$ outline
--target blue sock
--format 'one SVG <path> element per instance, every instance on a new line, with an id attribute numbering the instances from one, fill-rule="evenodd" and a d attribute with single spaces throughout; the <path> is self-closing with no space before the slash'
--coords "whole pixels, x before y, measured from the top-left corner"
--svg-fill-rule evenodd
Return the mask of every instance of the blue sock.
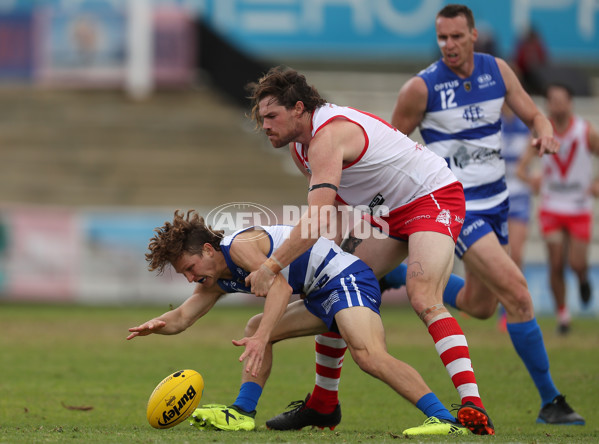
<path id="1" fill-rule="evenodd" d="M 455 417 L 450 413 L 448 409 L 444 406 L 433 392 L 432 392 L 425 395 L 416 403 L 416 407 L 422 411 L 425 414 L 427 418 L 433 416 L 439 419 L 442 419 L 454 422 L 456 421 Z"/>
<path id="2" fill-rule="evenodd" d="M 459 292 L 465 285 L 465 280 L 461 277 L 455 274 L 451 274 L 443 294 L 443 302 L 448 305 L 454 308 L 459 309 L 456 304 L 457 297 Z"/>
<path id="3" fill-rule="evenodd" d="M 389 287 L 394 288 L 400 288 L 406 284 L 407 264 L 402 263 L 383 277 L 385 282 Z"/>
<path id="4" fill-rule="evenodd" d="M 559 393 L 552 380 L 549 370 L 549 362 L 547 353 L 545 348 L 541 331 L 535 317 L 532 320 L 519 323 L 507 323 L 507 329 L 513 344 L 518 354 L 525 365 L 536 386 L 541 398 L 543 406 L 552 401 Z"/>
<path id="5" fill-rule="evenodd" d="M 241 387 L 237 398 L 233 404 L 248 413 L 253 412 L 256 408 L 259 399 L 262 393 L 262 387 L 258 384 L 254 382 L 244 382 Z"/>

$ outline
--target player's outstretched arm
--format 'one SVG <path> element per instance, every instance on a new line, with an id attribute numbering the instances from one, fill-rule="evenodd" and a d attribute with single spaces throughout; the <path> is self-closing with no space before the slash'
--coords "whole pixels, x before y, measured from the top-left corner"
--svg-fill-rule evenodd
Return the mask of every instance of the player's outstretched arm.
<path id="1" fill-rule="evenodd" d="M 595 156 L 599 156 L 599 133 L 593 125 L 589 123 L 588 140 L 590 150 Z M 592 183 L 590 192 L 595 198 L 599 197 L 599 177 L 595 177 Z"/>
<path id="2" fill-rule="evenodd" d="M 250 373 L 252 377 L 257 377 L 262 367 L 266 348 L 270 341 L 273 330 L 283 315 L 287 307 L 292 293 L 292 289 L 282 275 L 278 274 L 266 297 L 263 315 L 257 330 L 251 337 L 245 337 L 240 340 L 233 340 L 232 343 L 236 346 L 244 346 L 245 350 L 241 355 L 239 359 L 240 363 L 245 361 L 245 372 Z"/>
<path id="3" fill-rule="evenodd" d="M 537 173 L 532 173 L 530 167 L 532 163 L 537 156 L 537 149 L 532 145 L 530 145 L 521 156 L 516 167 L 516 176 L 522 181 L 528 184 L 533 192 L 533 193 L 538 194 L 540 189 L 541 181 L 541 175 Z"/>
<path id="4" fill-rule="evenodd" d="M 256 377 L 261 368 L 266 349 L 273 329 L 284 313 L 292 293 L 292 289 L 282 274 L 276 273 L 273 277 L 273 282 L 266 295 L 264 310 L 259 326 L 251 337 L 246 337 L 238 341 L 232 341 L 235 346 L 244 346 L 245 350 L 239 359 L 245 362 L 245 371 Z M 252 272 L 263 267 L 268 254 L 271 250 L 272 244 L 271 238 L 263 231 L 255 229 L 239 234 L 232 243 L 230 250 L 231 257 L 236 264 L 245 270 Z M 249 285 L 249 275 L 246 279 L 246 285 Z"/>
<path id="5" fill-rule="evenodd" d="M 138 326 L 129 328 L 129 334 L 126 339 L 129 340 L 134 338 L 138 336 L 146 336 L 153 333 L 159 333 L 167 324 L 166 320 L 159 318 L 155 318 L 144 323 Z M 162 334 L 167 334 L 166 332 Z"/>
<path id="6" fill-rule="evenodd" d="M 599 133 L 595 127 L 591 124 L 589 123 L 588 139 L 589 145 L 590 150 L 597 156 L 599 156 Z"/>
<path id="7" fill-rule="evenodd" d="M 274 280 L 274 276 L 315 244 L 320 236 L 341 239 L 341 233 L 337 233 L 338 228 L 336 198 L 339 189 L 344 162 L 349 163 L 355 160 L 362 152 L 366 143 L 362 128 L 355 124 L 341 119 L 334 120 L 320 127 L 310 142 L 310 171 L 309 175 L 293 151 L 292 158 L 309 179 L 308 198 L 308 208 L 292 230 L 289 237 L 271 256 L 265 263 L 266 267 L 261 267 L 251 273 L 248 278 L 253 293 L 259 296 L 266 296 Z"/>
<path id="8" fill-rule="evenodd" d="M 531 143 L 537 150 L 539 156 L 546 154 L 554 154 L 558 152 L 559 148 L 559 142 L 555 139 L 552 125 L 545 115 L 541 112 L 532 99 L 522 86 L 516 75 L 510 66 L 502 58 L 496 58 L 506 89 L 506 93 L 505 100 L 507 104 L 514 112 L 529 128 L 533 132 L 534 136 Z"/>
<path id="9" fill-rule="evenodd" d="M 129 328 L 130 335 L 125 339 L 129 340 L 139 336 L 146 336 L 152 334 L 173 335 L 182 332 L 194 323 L 209 311 L 224 292 L 216 284 L 210 288 L 206 288 L 201 284 L 197 284 L 196 289 L 193 294 L 176 309 L 169 311 L 158 317 L 148 321 L 138 326 Z"/>

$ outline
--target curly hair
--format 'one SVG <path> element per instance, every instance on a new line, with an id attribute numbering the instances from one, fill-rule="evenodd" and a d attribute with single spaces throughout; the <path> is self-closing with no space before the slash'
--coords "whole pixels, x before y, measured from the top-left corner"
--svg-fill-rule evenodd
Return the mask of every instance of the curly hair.
<path id="1" fill-rule="evenodd" d="M 224 230 L 213 230 L 212 227 L 206 225 L 204 219 L 194 210 L 188 210 L 186 215 L 179 210 L 175 210 L 172 222 L 167 222 L 161 227 L 155 229 L 156 234 L 150 241 L 148 248 L 150 252 L 145 255 L 149 271 L 157 270 L 158 274 L 162 273 L 167 265 L 171 265 L 184 253 L 202 255 L 203 245 L 208 242 L 215 250 L 220 251 L 220 242 L 224 236 Z"/>
<path id="2" fill-rule="evenodd" d="M 259 115 L 259 102 L 266 97 L 271 96 L 281 105 L 288 109 L 293 108 L 298 101 L 303 102 L 306 112 L 312 112 L 317 108 L 325 104 L 326 100 L 320 96 L 316 88 L 308 84 L 305 76 L 293 69 L 282 66 L 278 66 L 272 68 L 262 77 L 256 82 L 247 84 L 247 88 L 250 93 L 249 98 L 252 104 L 251 117 L 257 124 L 261 124 L 262 119 Z"/>

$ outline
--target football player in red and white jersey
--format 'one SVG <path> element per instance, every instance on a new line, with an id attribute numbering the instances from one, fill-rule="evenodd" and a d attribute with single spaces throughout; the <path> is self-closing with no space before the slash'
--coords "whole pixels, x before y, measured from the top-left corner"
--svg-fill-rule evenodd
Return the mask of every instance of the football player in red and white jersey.
<path id="1" fill-rule="evenodd" d="M 518 176 L 529 182 L 540 195 L 539 214 L 540 227 L 548 251 L 550 284 L 556 307 L 558 322 L 558 332 L 565 334 L 570 330 L 570 316 L 566 303 L 566 291 L 565 276 L 566 256 L 569 265 L 577 276 L 580 286 L 580 297 L 584 309 L 591 301 L 591 289 L 588 278 L 588 250 L 591 237 L 593 197 L 599 196 L 599 180 L 593 178 L 592 155 L 599 155 L 599 133 L 588 121 L 574 114 L 571 90 L 564 85 L 550 84 L 546 92 L 546 102 L 548 115 L 553 126 L 556 139 L 560 142 L 560 149 L 558 154 L 543 157 L 541 174 L 536 176 L 527 174 L 527 167 L 535 156 L 533 152 L 527 152 L 518 166 Z"/>
<path id="2" fill-rule="evenodd" d="M 272 69 L 256 83 L 251 86 L 252 116 L 264 131 L 275 149 L 290 146 L 291 154 L 299 168 L 309 180 L 308 199 L 309 209 L 292 231 L 289 239 L 275 251 L 263 265 L 249 276 L 252 292 L 258 296 L 266 295 L 275 277 L 281 270 L 311 247 L 322 232 L 329 232 L 334 222 L 322 215 L 324 210 L 340 205 L 366 208 L 369 212 L 364 219 L 387 236 L 357 236 L 355 229 L 343 247 L 367 263 L 379 279 L 408 257 L 410 278 L 406 289 L 412 306 L 424 323 L 461 399 L 461 405 L 457 416 L 461 423 L 477 434 L 494 434 L 494 429 L 481 400 L 471 363 L 466 339 L 458 323 L 442 303 L 442 295 L 452 270 L 455 241 L 462 227 L 465 210 L 463 188 L 444 160 L 378 117 L 355 109 L 327 103 L 300 73 L 280 67 Z M 328 344 L 325 337 L 317 340 L 317 377 L 314 396 L 293 413 L 287 412 L 267 422 L 267 427 L 277 429 L 301 428 L 310 425 L 330 426 L 340 422 L 340 417 L 332 417 L 338 404 L 337 389 L 343 352 Z M 318 359 L 329 351 L 331 360 Z M 336 240 L 341 241 L 343 233 L 337 230 Z M 314 234 L 306 227 L 318 227 Z M 318 425 L 311 419 L 318 415 Z M 424 424 L 427 429 L 435 424 Z M 383 204 L 387 211 L 380 211 Z"/>

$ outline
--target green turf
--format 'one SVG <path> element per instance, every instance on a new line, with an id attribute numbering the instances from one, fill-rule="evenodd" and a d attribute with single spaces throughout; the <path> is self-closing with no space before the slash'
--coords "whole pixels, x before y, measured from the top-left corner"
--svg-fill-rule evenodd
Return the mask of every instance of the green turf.
<path id="1" fill-rule="evenodd" d="M 184 423 L 169 430 L 155 430 L 146 423 L 145 408 L 148 396 L 161 379 L 177 369 L 191 368 L 200 372 L 206 380 L 202 403 L 232 403 L 239 387 L 240 366 L 237 360 L 241 350 L 231 345 L 231 339 L 242 338 L 245 321 L 262 307 L 238 308 L 219 306 L 187 331 L 177 336 L 149 336 L 126 341 L 127 329 L 163 312 L 168 307 L 99 307 L 1 304 L 0 309 L 0 369 L 0 443 L 80 443 L 315 442 L 361 443 L 406 440 L 401 434 L 402 429 L 421 423 L 425 417 L 382 383 L 361 372 L 348 355 L 344 366 L 340 396 L 343 408 L 343 421 L 334 431 L 306 430 L 298 432 L 278 432 L 265 430 L 264 421 L 284 409 L 288 402 L 304 398 L 313 385 L 314 353 L 312 337 L 276 344 L 274 368 L 258 407 L 257 432 L 200 432 Z M 554 380 L 567 399 L 587 420 L 587 426 L 551 426 L 534 424 L 539 407 L 538 396 L 522 364 L 515 354 L 507 335 L 496 331 L 494 321 L 478 321 L 457 316 L 469 340 L 471 354 L 483 400 L 496 426 L 497 436 L 487 437 L 409 439 L 410 442 L 479 442 L 566 443 L 599 442 L 599 324 L 596 319 L 578 319 L 574 321 L 572 334 L 565 338 L 555 336 L 553 319 L 540 319 L 551 361 Z M 390 353 L 414 366 L 446 405 L 458 402 L 457 395 L 435 351 L 429 336 L 414 314 L 406 308 L 385 307 L 383 313 Z"/>

